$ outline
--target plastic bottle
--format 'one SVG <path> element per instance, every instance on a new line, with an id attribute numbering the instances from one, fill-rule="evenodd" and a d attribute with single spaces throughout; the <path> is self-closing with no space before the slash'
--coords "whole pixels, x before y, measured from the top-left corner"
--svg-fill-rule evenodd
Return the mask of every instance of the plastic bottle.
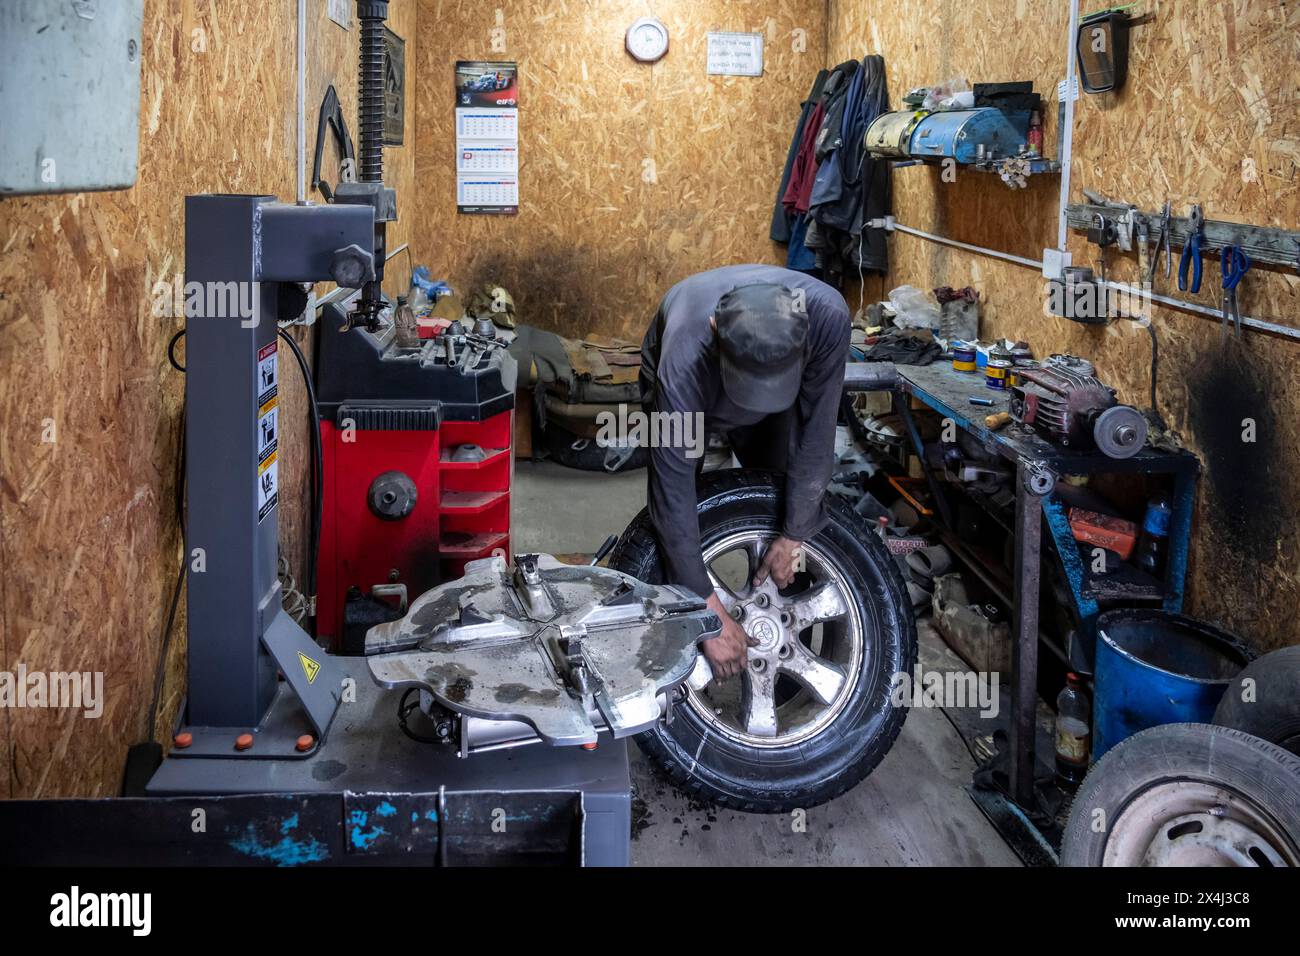
<path id="1" fill-rule="evenodd" d="M 404 295 L 399 295 L 397 299 L 397 307 L 394 313 L 395 343 L 399 348 L 416 348 L 420 346 L 420 341 L 417 321 Z"/>
<path id="2" fill-rule="evenodd" d="M 1069 672 L 1066 685 L 1058 695 L 1055 729 L 1056 780 L 1063 789 L 1074 791 L 1082 781 L 1088 770 L 1091 737 L 1090 704 L 1078 676 Z"/>
<path id="3" fill-rule="evenodd" d="M 1161 491 L 1148 502 L 1136 551 L 1133 560 L 1140 569 L 1159 578 L 1164 572 L 1167 548 L 1167 542 L 1171 512 L 1168 495 Z"/>
<path id="4" fill-rule="evenodd" d="M 414 315 L 419 319 L 429 316 L 438 299 L 453 292 L 444 281 L 431 280 L 427 266 L 419 265 L 413 269 L 408 297 Z"/>
<path id="5" fill-rule="evenodd" d="M 417 283 L 413 282 L 410 288 L 407 298 L 413 315 L 419 317 L 427 317 L 431 310 L 432 304 L 429 297 L 422 286 Z"/>

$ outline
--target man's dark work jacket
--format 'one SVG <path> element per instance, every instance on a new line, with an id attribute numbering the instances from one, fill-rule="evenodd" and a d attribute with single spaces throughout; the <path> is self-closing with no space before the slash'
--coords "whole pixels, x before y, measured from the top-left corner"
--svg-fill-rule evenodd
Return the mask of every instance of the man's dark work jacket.
<path id="1" fill-rule="evenodd" d="M 835 432 L 851 328 L 849 309 L 843 297 L 829 285 L 802 273 L 767 265 L 737 265 L 701 273 L 680 282 L 665 295 L 642 345 L 643 402 L 647 411 L 688 415 L 702 411 L 707 432 L 746 436 L 746 445 L 782 443 L 782 447 L 764 449 L 763 457 L 787 474 L 782 534 L 801 542 L 820 530 L 823 519 L 822 499 L 833 468 Z M 790 410 L 772 415 L 749 411 L 730 401 L 722 389 L 717 341 L 709 320 L 720 297 L 737 286 L 772 282 L 803 291 L 809 325 L 805 365 L 799 392 Z M 665 580 L 706 597 L 714 592 L 702 559 L 697 511 L 696 470 L 698 462 L 680 442 L 677 447 L 651 447 L 648 496 L 650 514 L 665 561 Z M 749 464 L 737 448 L 741 464 Z"/>

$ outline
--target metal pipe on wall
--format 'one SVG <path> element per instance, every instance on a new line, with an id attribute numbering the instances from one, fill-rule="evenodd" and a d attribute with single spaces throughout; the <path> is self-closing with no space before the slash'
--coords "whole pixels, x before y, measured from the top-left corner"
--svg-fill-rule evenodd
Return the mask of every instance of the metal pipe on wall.
<path id="1" fill-rule="evenodd" d="M 886 229 L 899 231 L 938 243 L 996 258 L 1037 269 L 1041 271 L 1043 265 L 1042 261 L 1019 256 L 986 247 L 971 244 L 930 233 L 901 224 L 894 221 L 886 225 Z"/>
<path id="2" fill-rule="evenodd" d="M 910 234 L 926 240 L 1035 269 L 1041 273 L 1043 266 L 1041 261 L 951 239 L 906 226 L 895 221 L 883 223 L 886 229 Z M 1221 319 L 1221 310 L 1159 294 L 1142 292 L 1127 284 L 1108 281 L 1103 284 L 1115 291 L 1125 292 L 1141 297 L 1145 296 L 1156 302 L 1180 310 Z M 1243 316 L 1241 321 L 1243 326 L 1300 341 L 1300 329 L 1288 327 L 1264 319 Z"/>

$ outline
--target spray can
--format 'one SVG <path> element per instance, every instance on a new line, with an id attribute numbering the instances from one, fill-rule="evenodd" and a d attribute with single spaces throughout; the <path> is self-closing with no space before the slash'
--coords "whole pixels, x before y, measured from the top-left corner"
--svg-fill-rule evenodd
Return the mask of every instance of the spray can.
<path id="1" fill-rule="evenodd" d="M 1027 145 L 1029 153 L 1039 156 L 1043 154 L 1043 130 L 1042 121 L 1039 113 L 1035 110 L 1031 115 L 1027 136 L 1028 140 Z"/>

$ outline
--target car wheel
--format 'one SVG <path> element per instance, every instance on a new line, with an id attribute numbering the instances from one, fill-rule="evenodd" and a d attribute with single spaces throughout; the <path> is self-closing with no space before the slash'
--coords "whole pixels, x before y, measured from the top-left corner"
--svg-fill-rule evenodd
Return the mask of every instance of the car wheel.
<path id="1" fill-rule="evenodd" d="M 818 805 L 852 788 L 872 771 L 892 746 L 905 720 L 906 707 L 895 705 L 891 691 L 896 673 L 910 673 L 916 657 L 916 631 L 911 604 L 897 567 L 874 530 L 844 502 L 827 497 L 828 524 L 803 546 L 804 567 L 790 587 L 778 591 L 770 580 L 756 589 L 749 585 L 766 545 L 779 533 L 783 495 L 779 478 L 759 471 L 726 470 L 704 474 L 698 480 L 701 544 L 717 595 L 759 645 L 750 649 L 748 666 L 739 678 L 680 690 L 669 720 L 636 738 L 641 749 L 661 771 L 687 792 L 731 808 L 756 812 L 781 812 Z M 662 561 L 647 511 L 643 511 L 626 530 L 611 558 L 610 566 L 650 583 L 662 582 Z"/>
<path id="2" fill-rule="evenodd" d="M 1300 865 L 1300 759 L 1263 739 L 1236 730 L 1205 724 L 1168 724 L 1142 731 L 1112 748 L 1089 772 L 1074 799 L 1062 844 L 1061 863 L 1072 866 L 1212 866 L 1271 867 Z"/>
<path id="3" fill-rule="evenodd" d="M 1300 757 L 1300 646 L 1292 646 L 1266 654 L 1247 665 L 1229 685 L 1214 714 L 1213 722 L 1218 725 L 1237 729 L 1269 741 Z"/>

